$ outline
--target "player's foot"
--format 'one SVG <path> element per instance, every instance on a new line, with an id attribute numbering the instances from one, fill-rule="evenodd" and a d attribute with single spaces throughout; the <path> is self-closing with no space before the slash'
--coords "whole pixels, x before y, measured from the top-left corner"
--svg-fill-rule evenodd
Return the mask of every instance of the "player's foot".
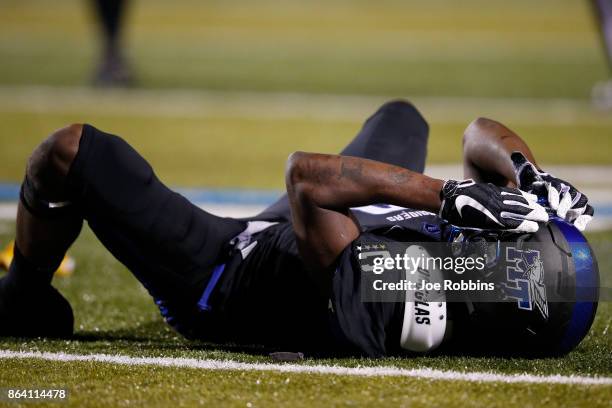
<path id="1" fill-rule="evenodd" d="M 73 334 L 73 327 L 74 321 L 72 309 L 67 300 L 54 288 L 50 285 L 18 285 L 12 280 L 5 276 L 0 281 L 0 337 L 58 337 L 62 338 L 69 337 Z"/>
<path id="2" fill-rule="evenodd" d="M 93 81 L 93 85 L 100 87 L 129 87 L 134 85 L 134 79 L 132 71 L 125 58 L 118 54 L 106 55 L 101 62 L 95 74 Z"/>

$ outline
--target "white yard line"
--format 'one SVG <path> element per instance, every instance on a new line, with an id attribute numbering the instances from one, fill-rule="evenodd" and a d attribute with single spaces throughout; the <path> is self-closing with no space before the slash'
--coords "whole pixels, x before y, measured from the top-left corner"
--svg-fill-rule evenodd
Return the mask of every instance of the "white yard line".
<path id="1" fill-rule="evenodd" d="M 77 354 L 0 350 L 0 359 L 40 359 L 49 361 L 70 362 L 76 361 L 89 362 L 95 362 L 133 366 L 151 366 L 174 367 L 213 370 L 271 371 L 287 373 L 301 373 L 372 377 L 387 376 L 434 380 L 506 383 L 568 384 L 573 385 L 612 385 L 612 378 L 606 377 L 516 374 L 500 374 L 489 372 L 466 372 L 423 368 L 407 369 L 387 366 L 371 367 L 346 367 L 331 365 L 274 364 L 270 363 L 248 363 L 229 360 L 221 360 L 182 358 L 152 357 L 134 357 L 122 355 L 96 354 Z"/>
<path id="2" fill-rule="evenodd" d="M 103 90 L 81 87 L 17 86 L 0 86 L 0 111 L 10 112 L 17 111 L 48 113 L 60 113 L 97 114 L 121 116 L 196 118 L 224 117 L 228 118 L 283 119 L 348 120 L 361 122 L 385 101 L 402 95 L 381 96 L 371 95 L 339 95 L 277 92 L 212 91 L 206 90 Z M 491 116 L 513 124 L 534 124 L 551 123 L 558 124 L 589 123 L 612 124 L 612 116 L 593 110 L 587 101 L 566 99 L 449 97 L 408 97 L 424 114 L 426 118 L 434 123 L 466 123 L 478 116 Z"/>

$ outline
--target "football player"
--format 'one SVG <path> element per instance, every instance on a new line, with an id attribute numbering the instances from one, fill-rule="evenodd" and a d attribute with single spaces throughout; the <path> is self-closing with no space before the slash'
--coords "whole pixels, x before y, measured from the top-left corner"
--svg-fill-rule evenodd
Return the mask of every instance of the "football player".
<path id="1" fill-rule="evenodd" d="M 432 349 L 406 337 L 412 323 L 404 318 L 413 305 L 402 302 L 363 302 L 360 297 L 361 277 L 354 244 L 367 237 L 403 241 L 444 240 L 450 227 L 534 235 L 548 221 L 550 212 L 583 230 L 593 213 L 586 196 L 568 183 L 542 171 L 524 141 L 498 122 L 480 117 L 469 125 L 462 140 L 466 181 L 440 180 L 423 175 L 429 126 L 414 106 L 402 100 L 384 104 L 365 124 L 353 141 L 338 155 L 297 152 L 288 157 L 286 172 L 287 194 L 257 216 L 246 219 L 224 218 L 207 213 L 164 185 L 147 162 L 121 138 L 103 132 L 90 125 L 75 124 L 54 132 L 32 152 L 21 189 L 14 256 L 8 275 L 0 280 L 0 334 L 7 336 L 71 336 L 74 327 L 71 306 L 51 285 L 52 274 L 86 221 L 101 242 L 147 288 L 168 324 L 187 337 L 217 342 L 236 342 L 294 349 L 356 353 L 376 357 L 403 350 L 424 351 Z M 595 310 L 581 319 L 589 322 L 573 335 L 580 340 L 587 332 Z M 538 196 L 548 199 L 547 209 L 538 203 Z M 444 328 L 433 336 L 445 336 Z"/>

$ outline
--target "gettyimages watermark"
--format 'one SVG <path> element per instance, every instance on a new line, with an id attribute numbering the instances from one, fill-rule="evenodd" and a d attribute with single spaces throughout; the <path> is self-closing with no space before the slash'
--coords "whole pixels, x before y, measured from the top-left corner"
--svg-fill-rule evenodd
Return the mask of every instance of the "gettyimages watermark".
<path id="1" fill-rule="evenodd" d="M 597 274 L 597 265 L 591 248 L 586 244 L 575 245 L 571 250 L 535 242 L 491 242 L 487 241 L 451 243 L 431 242 L 406 243 L 389 240 L 360 240 L 355 243 L 353 249 L 357 256 L 361 272 L 361 299 L 365 302 L 403 302 L 407 301 L 448 302 L 512 302 L 525 309 L 539 309 L 544 316 L 548 316 L 548 304 L 554 302 L 581 302 L 608 301 L 612 299 L 611 288 L 601 287 Z"/>

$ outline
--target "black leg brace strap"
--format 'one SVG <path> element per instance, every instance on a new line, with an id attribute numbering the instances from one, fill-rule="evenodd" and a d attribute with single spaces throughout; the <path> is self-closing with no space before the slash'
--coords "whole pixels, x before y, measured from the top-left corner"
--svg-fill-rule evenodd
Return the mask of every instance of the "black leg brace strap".
<path id="1" fill-rule="evenodd" d="M 74 204 L 70 201 L 50 202 L 41 197 L 40 193 L 35 188 L 33 184 L 26 175 L 20 189 L 20 200 L 29 212 L 42 218 L 51 218 L 67 216 L 74 214 Z"/>

